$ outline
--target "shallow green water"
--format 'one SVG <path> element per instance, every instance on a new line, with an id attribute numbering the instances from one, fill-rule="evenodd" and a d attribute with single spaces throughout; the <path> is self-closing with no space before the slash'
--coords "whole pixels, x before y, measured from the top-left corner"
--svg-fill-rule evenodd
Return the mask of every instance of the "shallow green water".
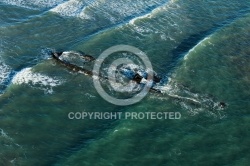
<path id="1" fill-rule="evenodd" d="M 250 35 L 250 3 L 246 1 L 177 1 L 124 1 L 65 1 L 61 0 L 47 1 L 24 1 L 2 0 L 0 4 L 0 92 L 0 166 L 13 165 L 126 165 L 249 165 L 249 130 L 250 122 L 249 115 L 250 79 L 249 75 Z M 92 78 L 79 73 L 74 73 L 57 64 L 47 53 L 48 49 L 63 50 L 81 50 L 97 58 L 105 49 L 118 44 L 126 44 L 134 46 L 144 51 L 148 56 L 156 72 L 170 79 L 161 88 L 167 92 L 163 95 L 150 93 L 140 102 L 130 106 L 121 107 L 109 103 L 99 96 L 94 87 Z M 121 119 L 99 120 L 88 119 L 80 120 L 72 120 L 68 119 L 68 112 L 180 112 L 182 118 L 178 120 L 164 119 Z M 223 100 L 227 105 L 226 109 L 218 109 L 214 106 Z M 193 100 L 200 103 L 195 105 Z"/>

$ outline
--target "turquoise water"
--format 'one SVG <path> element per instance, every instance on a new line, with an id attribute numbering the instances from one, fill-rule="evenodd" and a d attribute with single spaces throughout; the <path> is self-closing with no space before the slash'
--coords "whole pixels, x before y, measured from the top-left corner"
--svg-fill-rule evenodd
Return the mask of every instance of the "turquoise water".
<path id="1" fill-rule="evenodd" d="M 250 52 L 250 2 L 241 0 L 223 0 L 217 1 L 201 0 L 195 1 L 173 0 L 166 1 L 160 0 L 135 1 L 113 0 L 106 1 L 78 0 L 50 0 L 46 1 L 34 0 L 0 0 L 0 149 L 0 166 L 17 165 L 82 165 L 139 165 L 238 165 L 247 166 L 250 162 L 249 142 L 250 134 L 249 102 L 250 92 L 250 65 L 248 64 Z M 126 44 L 134 46 L 145 52 L 148 56 L 156 72 L 169 79 L 161 87 L 165 94 L 150 93 L 141 101 L 133 105 L 123 107 L 111 104 L 101 98 L 94 87 L 92 78 L 79 73 L 71 72 L 51 59 L 48 50 L 79 50 L 92 55 L 96 58 L 106 49 L 117 44 Z M 181 119 L 176 120 L 164 119 L 144 119 L 140 120 L 126 119 L 92 120 L 94 119 L 72 120 L 68 119 L 68 112 L 181 112 Z M 225 102 L 227 106 L 224 110 L 215 106 L 221 101 Z"/>

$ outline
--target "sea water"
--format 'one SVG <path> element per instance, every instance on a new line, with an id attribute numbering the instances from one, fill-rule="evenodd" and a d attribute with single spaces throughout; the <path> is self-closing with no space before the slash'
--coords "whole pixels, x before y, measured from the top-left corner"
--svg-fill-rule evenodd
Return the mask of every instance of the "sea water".
<path id="1" fill-rule="evenodd" d="M 144 1 L 136 0 L 46 0 L 0 0 L 0 162 L 0 166 L 17 165 L 66 165 L 92 166 L 97 165 L 203 165 L 250 165 L 249 146 L 250 74 L 250 40 L 250 1 L 242 0 L 222 0 L 218 1 L 204 0 L 191 1 L 177 0 L 148 0 Z M 163 84 L 159 85 L 164 94 L 150 93 L 142 100 L 134 105 L 126 106 L 117 106 L 109 103 L 100 96 L 94 87 L 92 78 L 80 73 L 76 73 L 68 70 L 54 61 L 48 54 L 48 50 L 71 51 L 82 51 L 97 58 L 103 51 L 110 47 L 119 44 L 124 44 L 136 47 L 146 53 L 156 73 L 167 79 Z M 111 112 L 133 114 L 168 112 L 180 113 L 182 118 L 174 119 L 121 118 L 117 119 L 93 119 L 89 118 L 72 120 L 68 116 L 70 112 L 100 113 Z M 226 108 L 219 107 L 220 102 L 226 103 Z"/>

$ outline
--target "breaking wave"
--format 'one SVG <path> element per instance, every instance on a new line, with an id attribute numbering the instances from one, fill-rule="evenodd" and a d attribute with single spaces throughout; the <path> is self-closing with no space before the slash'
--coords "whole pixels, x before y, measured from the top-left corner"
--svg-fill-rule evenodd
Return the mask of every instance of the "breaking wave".
<path id="1" fill-rule="evenodd" d="M 61 3 L 65 2 L 67 0 L 2 0 L 2 2 L 7 4 L 21 7 L 33 9 L 46 9 L 54 7 L 60 4 Z"/>
<path id="2" fill-rule="evenodd" d="M 0 94 L 3 93 L 3 92 L 7 86 L 9 81 L 10 81 L 11 77 L 11 76 L 13 73 L 13 72 L 10 67 L 5 64 L 4 63 L 0 61 L 0 72 L 1 70 L 0 77 Z"/>
<path id="3" fill-rule="evenodd" d="M 106 0 L 102 1 L 95 1 L 91 0 L 83 1 L 75 0 L 71 0 L 60 4 L 49 11 L 51 11 L 57 13 L 63 16 L 76 17 L 84 19 L 89 19 L 96 18 L 96 13 L 100 13 L 98 15 L 112 22 L 112 23 L 116 23 L 122 21 L 128 17 L 133 17 L 140 14 L 150 12 L 154 9 L 165 4 L 166 1 L 161 0 L 157 1 L 151 0 L 144 2 L 137 0 L 129 0 L 130 2 L 126 1 L 126 3 L 122 0 L 110 0 L 107 2 Z"/>
<path id="4" fill-rule="evenodd" d="M 53 78 L 39 73 L 33 73 L 31 68 L 26 68 L 22 70 L 15 75 L 12 81 L 12 84 L 20 85 L 22 84 L 26 84 L 32 87 L 33 88 L 37 88 L 45 91 L 45 93 L 49 93 L 49 94 L 53 93 L 53 87 L 55 87 L 61 85 L 64 81 L 61 79 L 54 77 Z"/>

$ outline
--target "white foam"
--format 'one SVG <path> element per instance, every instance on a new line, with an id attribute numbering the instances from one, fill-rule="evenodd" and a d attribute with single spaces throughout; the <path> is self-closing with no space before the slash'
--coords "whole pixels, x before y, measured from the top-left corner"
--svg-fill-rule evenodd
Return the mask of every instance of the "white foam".
<path id="1" fill-rule="evenodd" d="M 97 97 L 89 93 L 85 93 L 85 95 L 88 99 L 93 98 Z"/>
<path id="2" fill-rule="evenodd" d="M 59 14 L 63 16 L 72 17 L 76 17 L 84 19 L 89 19 L 94 20 L 97 12 L 99 17 L 100 16 L 110 20 L 111 23 L 115 23 L 123 20 L 124 18 L 140 14 L 146 12 L 146 9 L 150 7 L 159 6 L 165 1 L 161 0 L 157 1 L 153 0 L 149 0 L 145 2 L 144 2 L 140 0 L 126 0 L 124 3 L 124 0 L 98 0 L 100 1 L 88 0 L 83 1 L 77 0 L 70 0 L 68 1 L 63 3 L 50 10 L 51 11 Z"/>
<path id="3" fill-rule="evenodd" d="M 130 24 L 134 25 L 135 21 L 142 19 L 148 18 L 152 18 L 152 16 L 156 14 L 158 12 L 166 8 L 165 5 L 165 4 L 161 6 L 156 8 L 149 13 L 146 14 L 142 16 L 137 16 L 139 17 L 133 18 L 133 19 L 129 21 L 129 25 Z M 168 3 L 167 1 L 166 5 Z"/>
<path id="4" fill-rule="evenodd" d="M 37 9 L 51 8 L 61 3 L 65 2 L 65 0 L 2 0 L 2 2 L 10 5 L 13 5 L 26 8 L 30 8 L 34 9 L 35 7 L 35 9 L 39 8 Z"/>
<path id="5" fill-rule="evenodd" d="M 0 86 L 2 84 L 3 85 L 9 78 L 10 73 L 11 75 L 11 68 L 2 62 L 0 60 Z"/>
<path id="6" fill-rule="evenodd" d="M 151 14 L 144 14 L 146 15 L 135 17 L 137 18 L 133 18 L 133 19 L 129 21 L 129 24 L 134 24 L 135 21 L 138 20 L 146 18 L 150 18 L 151 16 Z"/>
<path id="7" fill-rule="evenodd" d="M 1 61 L 1 57 L 0 60 L 0 94 L 4 92 L 5 88 L 7 87 L 9 82 L 12 79 L 10 78 L 13 71 L 10 67 Z"/>
<path id="8" fill-rule="evenodd" d="M 210 39 L 210 36 L 205 38 L 196 45 L 191 49 L 190 49 L 186 55 L 184 56 L 184 60 L 187 60 L 189 56 L 192 52 L 195 52 L 196 48 L 198 48 L 200 46 L 205 46 L 205 42 Z"/>
<path id="9" fill-rule="evenodd" d="M 5 133 L 3 129 L 0 128 L 0 136 L 1 136 L 10 140 L 12 140 L 12 138 L 11 138 L 6 134 L 8 133 Z"/>
<path id="10" fill-rule="evenodd" d="M 176 8 L 181 8 L 179 7 L 175 0 L 170 0 L 172 1 L 168 1 L 160 5 L 148 13 L 144 14 L 146 15 L 136 17 L 129 21 L 129 23 L 128 23 L 133 30 L 142 36 L 147 36 L 150 34 L 157 34 L 161 40 L 173 40 L 175 43 L 175 37 L 172 37 L 172 34 L 166 34 L 168 27 L 165 26 L 175 26 L 177 30 L 178 29 L 178 25 L 175 22 L 171 17 L 175 17 L 172 11 L 172 10 L 176 10 Z M 157 15 L 157 14 L 161 14 L 161 21 L 160 19 L 157 23 L 156 18 L 154 21 L 154 17 L 158 18 Z M 156 21 L 155 23 L 150 23 L 147 21 L 143 21 L 143 19 L 152 19 L 153 22 Z M 161 26 L 161 28 L 158 28 L 154 25 Z M 140 22 L 138 21 L 141 20 Z"/>
<path id="11" fill-rule="evenodd" d="M 109 9 L 110 7 L 110 12 L 115 14 L 116 15 L 121 18 L 124 18 L 130 16 L 138 15 L 143 13 L 145 13 L 145 14 L 132 19 L 132 20 L 129 22 L 133 24 L 135 20 L 153 16 L 151 15 L 158 12 L 164 9 L 165 9 L 166 4 L 172 3 L 172 0 L 167 2 L 162 0 L 155 1 L 155 0 L 142 1 L 140 0 L 126 0 L 124 3 L 124 0 L 109 0 L 107 4 L 104 4 L 105 7 L 106 5 Z M 155 8 L 151 11 L 148 11 L 151 9 L 149 8 Z M 148 12 L 150 13 L 146 13 L 144 12 Z"/>
<path id="12" fill-rule="evenodd" d="M 73 16 L 77 17 L 79 16 L 81 12 L 83 7 L 84 7 L 84 3 L 80 1 L 76 0 L 72 0 L 65 2 L 61 4 L 50 10 L 50 11 L 60 14 L 62 16 L 68 16 L 72 17 Z"/>
<path id="13" fill-rule="evenodd" d="M 167 2 L 154 9 L 149 13 L 146 14 L 142 16 L 138 16 L 138 17 L 134 18 L 128 22 L 130 23 L 128 24 L 135 25 L 135 21 L 146 18 L 151 18 L 159 12 L 161 11 L 165 11 L 169 9 L 173 3 L 177 1 L 178 0 L 171 0 Z"/>
<path id="14" fill-rule="evenodd" d="M 173 101 L 175 104 L 179 104 L 182 108 L 188 111 L 192 116 L 198 114 L 202 112 L 204 112 L 211 116 L 218 117 L 221 119 L 226 117 L 225 112 L 224 114 L 223 109 L 219 104 L 219 102 L 217 102 L 212 98 L 208 96 L 205 94 L 198 93 L 194 93 L 190 91 L 176 82 L 172 79 L 170 79 L 168 83 L 166 85 L 160 86 L 155 86 L 156 89 L 160 90 L 163 95 L 164 96 L 151 96 L 151 98 L 163 100 L 168 100 L 169 98 L 178 99 Z"/>
<path id="15" fill-rule="evenodd" d="M 58 78 L 54 78 L 38 73 L 33 73 L 31 68 L 25 68 L 16 74 L 12 80 L 12 84 L 20 85 L 23 84 L 27 84 L 34 88 L 38 88 L 44 90 L 45 90 L 46 93 L 52 93 L 53 91 L 53 89 L 51 88 L 61 85 L 64 81 Z"/>
<path id="16" fill-rule="evenodd" d="M 91 1 L 87 0 L 88 1 L 71 0 L 68 1 L 63 3 L 50 10 L 52 12 L 54 12 L 62 16 L 71 17 L 75 17 L 83 19 L 93 19 L 92 17 L 87 14 L 86 13 L 85 11 L 88 6 L 93 6 L 91 5 L 95 2 Z"/>

